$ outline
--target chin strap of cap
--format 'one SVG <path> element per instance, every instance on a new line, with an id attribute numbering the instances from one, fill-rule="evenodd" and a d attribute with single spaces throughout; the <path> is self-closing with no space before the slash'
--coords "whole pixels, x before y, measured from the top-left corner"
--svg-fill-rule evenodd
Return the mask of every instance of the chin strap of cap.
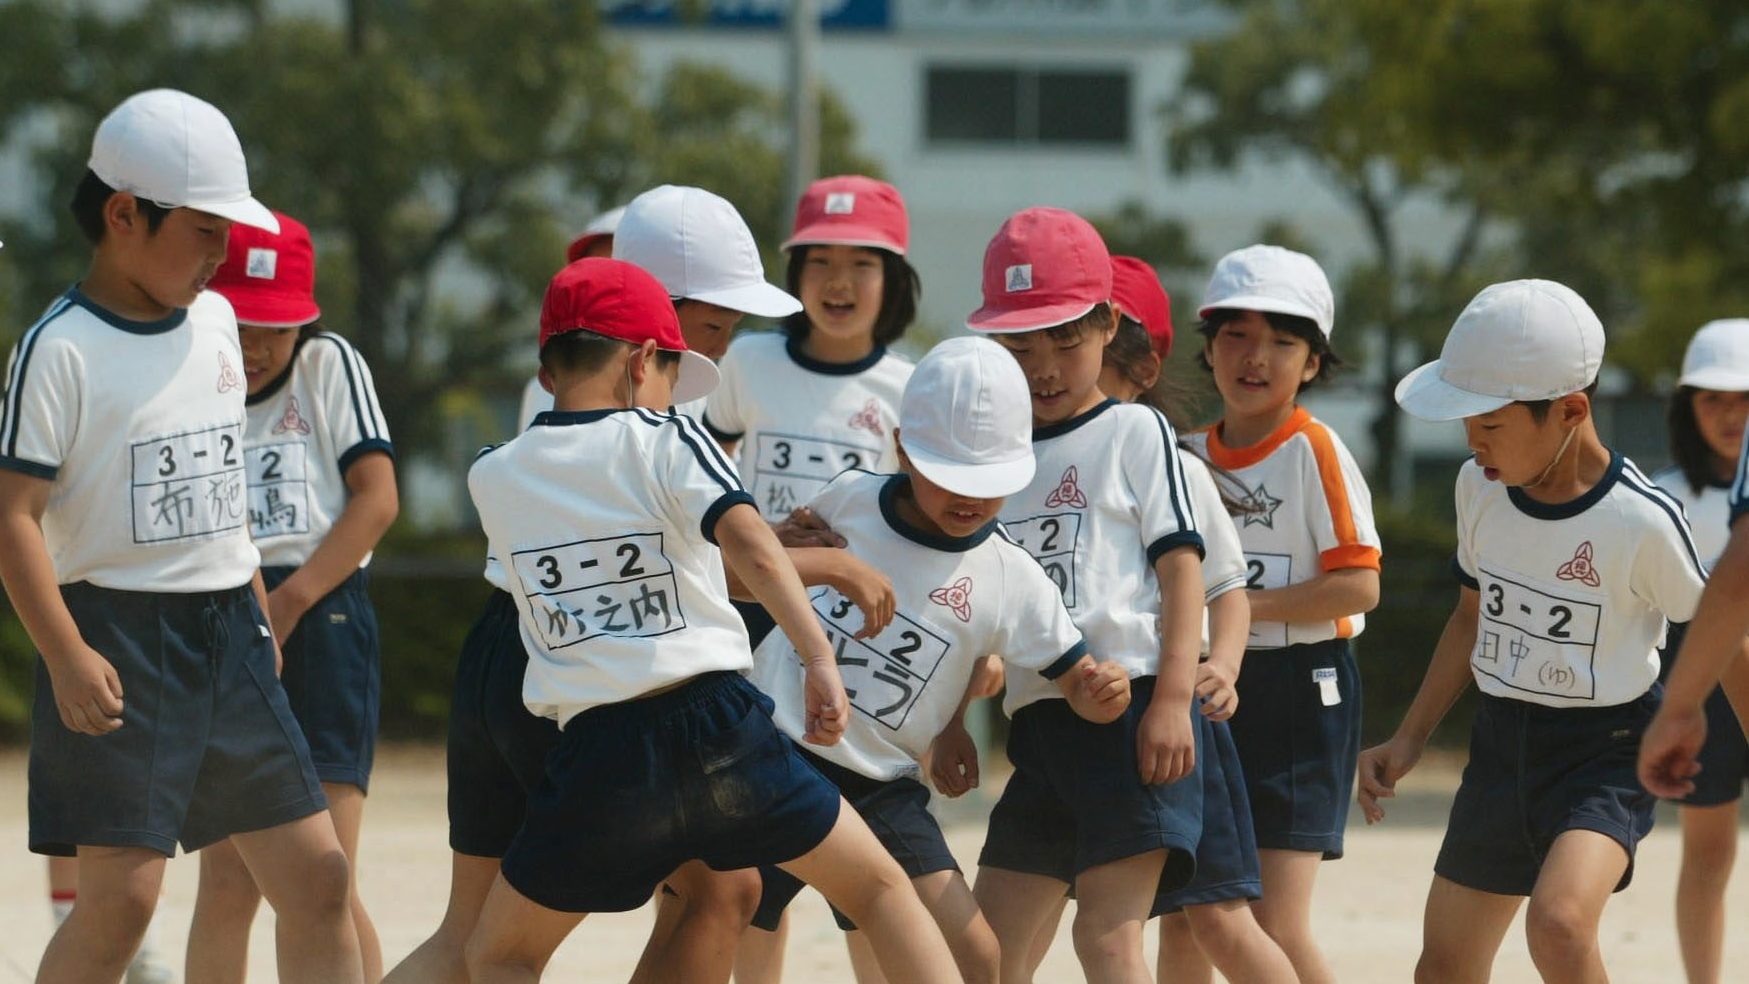
<path id="1" fill-rule="evenodd" d="M 1577 427 L 1568 431 L 1555 456 L 1535 480 L 1522 486 L 1524 488 L 1535 488 L 1544 483 L 1564 456 L 1577 432 Z"/>

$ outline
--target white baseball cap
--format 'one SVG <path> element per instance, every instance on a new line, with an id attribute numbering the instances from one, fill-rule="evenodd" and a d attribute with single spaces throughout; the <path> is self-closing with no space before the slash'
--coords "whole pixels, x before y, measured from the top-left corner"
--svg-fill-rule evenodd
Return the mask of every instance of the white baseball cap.
<path id="1" fill-rule="evenodd" d="M 1513 402 L 1551 400 L 1586 389 L 1597 378 L 1604 352 L 1604 332 L 1598 317 L 1578 294 L 1562 284 L 1545 280 L 1517 280 L 1491 285 L 1480 292 L 1458 316 L 1443 345 L 1440 358 L 1409 373 L 1396 385 L 1395 399 L 1409 413 L 1427 420 L 1449 420 L 1489 413 Z"/>
<path id="2" fill-rule="evenodd" d="M 1328 341 L 1333 331 L 1334 299 L 1326 274 L 1315 260 L 1305 254 L 1277 246 L 1258 244 L 1230 252 L 1218 262 L 1208 284 L 1198 313 L 1201 318 L 1216 309 L 1252 310 L 1304 317 L 1314 322 Z"/>
<path id="3" fill-rule="evenodd" d="M 1724 319 L 1712 321 L 1702 326 L 1691 340 L 1685 352 L 1678 385 L 1710 390 L 1733 392 L 1749 391 L 1749 319 Z"/>
<path id="4" fill-rule="evenodd" d="M 613 257 L 636 264 L 656 277 L 675 298 L 691 299 L 766 318 L 784 317 L 802 310 L 801 301 L 765 280 L 764 267 L 752 234 L 742 217 L 726 199 L 700 188 L 663 185 L 640 194 L 627 205 L 614 234 Z"/>
<path id="5" fill-rule="evenodd" d="M 151 89 L 128 97 L 98 124 L 87 167 L 109 187 L 167 208 L 186 207 L 278 234 L 280 228 L 274 214 L 251 196 L 245 159 L 238 137 L 224 114 L 211 104 L 175 89 Z"/>
<path id="6" fill-rule="evenodd" d="M 913 466 L 931 482 L 951 492 L 972 498 L 999 498 L 1021 491 L 1033 480 L 1036 464 L 1032 447 L 1032 408 L 1027 382 L 1018 362 L 1002 347 L 984 337 L 960 336 L 940 342 L 918 362 L 902 395 L 899 411 L 899 442 Z"/>

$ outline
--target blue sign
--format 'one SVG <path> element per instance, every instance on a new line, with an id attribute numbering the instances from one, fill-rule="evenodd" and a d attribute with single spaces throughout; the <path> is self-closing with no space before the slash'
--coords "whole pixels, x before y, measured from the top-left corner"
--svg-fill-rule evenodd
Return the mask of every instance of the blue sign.
<path id="1" fill-rule="evenodd" d="M 681 0 L 599 0 L 607 22 L 617 26 L 659 27 L 760 28 L 772 29 L 782 27 L 789 7 L 787 0 L 700 0 L 694 5 Z M 893 0 L 817 0 L 823 29 L 888 30 L 892 23 L 890 7 Z"/>

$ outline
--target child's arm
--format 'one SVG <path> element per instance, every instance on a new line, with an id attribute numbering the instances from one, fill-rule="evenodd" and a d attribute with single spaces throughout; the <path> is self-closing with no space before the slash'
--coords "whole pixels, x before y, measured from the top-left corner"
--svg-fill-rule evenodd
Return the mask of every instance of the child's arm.
<path id="1" fill-rule="evenodd" d="M 1479 623 L 1479 591 L 1464 585 L 1461 589 L 1458 603 L 1443 630 L 1419 690 L 1393 737 L 1383 744 L 1363 751 L 1359 759 L 1359 800 L 1368 824 L 1377 823 L 1386 815 L 1376 800 L 1394 796 L 1395 783 L 1415 766 L 1433 730 L 1473 680 L 1470 663 Z"/>
<path id="2" fill-rule="evenodd" d="M 889 624 L 896 610 L 896 595 L 890 579 L 883 573 L 843 549 L 822 547 L 787 547 L 785 551 L 804 586 L 826 585 L 835 589 L 856 605 L 863 615 L 863 626 L 854 636 L 859 639 L 874 638 Z M 738 601 L 748 602 L 756 600 L 749 588 L 725 559 L 725 575 L 730 597 Z"/>
<path id="3" fill-rule="evenodd" d="M 1138 731 L 1139 774 L 1144 783 L 1155 784 L 1174 782 L 1191 772 L 1195 764 L 1195 737 L 1189 714 L 1200 648 L 1203 592 L 1199 555 L 1187 544 L 1165 552 L 1153 563 L 1161 591 L 1161 652 L 1154 693 Z"/>
<path id="4" fill-rule="evenodd" d="M 111 664 L 84 641 L 60 593 L 40 523 L 53 487 L 51 481 L 9 470 L 0 470 L 0 580 L 32 641 L 45 661 L 61 721 L 70 731 L 90 735 L 106 735 L 122 726 L 123 694 L 118 675 Z"/>
<path id="5" fill-rule="evenodd" d="M 932 741 L 928 753 L 930 774 L 935 788 L 948 798 L 955 798 L 978 786 L 980 773 L 976 744 L 965 727 L 964 718 L 971 703 L 987 695 L 989 674 L 985 657 L 976 665 L 968 680 L 967 688 L 949 721 Z"/>
<path id="6" fill-rule="evenodd" d="M 1305 581 L 1271 589 L 1255 589 L 1249 592 L 1250 617 L 1260 622 L 1318 622 L 1331 621 L 1371 611 L 1377 606 L 1380 595 L 1379 570 L 1371 568 L 1343 568 L 1322 573 Z"/>
<path id="7" fill-rule="evenodd" d="M 795 569 L 767 523 L 752 505 L 743 500 L 727 509 L 716 521 L 714 535 L 728 563 L 758 602 L 766 608 L 804 661 L 806 672 L 804 687 L 805 742 L 830 746 L 840 738 L 848 722 L 849 704 L 830 648 Z"/>
<path id="8" fill-rule="evenodd" d="M 398 515 L 398 491 L 392 458 L 385 452 L 366 452 L 350 464 L 344 475 L 349 494 L 343 511 L 311 556 L 268 595 L 267 604 L 272 629 L 278 642 L 283 643 L 309 608 L 344 582 L 375 547 Z"/>
<path id="9" fill-rule="evenodd" d="M 1203 714 L 1215 721 L 1225 721 L 1232 717 L 1238 706 L 1236 683 L 1245 653 L 1251 616 L 1248 595 L 1252 592 L 1229 589 L 1207 604 L 1210 638 L 1210 658 L 1198 666 L 1196 694 L 1204 700 L 1201 709 Z"/>
<path id="10" fill-rule="evenodd" d="M 1130 681 L 1127 671 L 1115 661 L 1097 661 L 1090 655 L 1084 655 L 1070 670 L 1055 679 L 1055 683 L 1073 710 L 1084 719 L 1099 724 L 1111 723 L 1121 716 L 1130 704 Z"/>

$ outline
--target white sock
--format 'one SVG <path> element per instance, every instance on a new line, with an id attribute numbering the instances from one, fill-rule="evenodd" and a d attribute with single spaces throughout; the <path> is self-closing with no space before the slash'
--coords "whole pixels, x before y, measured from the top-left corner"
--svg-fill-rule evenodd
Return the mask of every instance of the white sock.
<path id="1" fill-rule="evenodd" d="M 57 928 L 66 920 L 74 905 L 75 893 L 69 891 L 64 893 L 60 892 L 51 892 L 50 898 L 54 924 Z"/>

